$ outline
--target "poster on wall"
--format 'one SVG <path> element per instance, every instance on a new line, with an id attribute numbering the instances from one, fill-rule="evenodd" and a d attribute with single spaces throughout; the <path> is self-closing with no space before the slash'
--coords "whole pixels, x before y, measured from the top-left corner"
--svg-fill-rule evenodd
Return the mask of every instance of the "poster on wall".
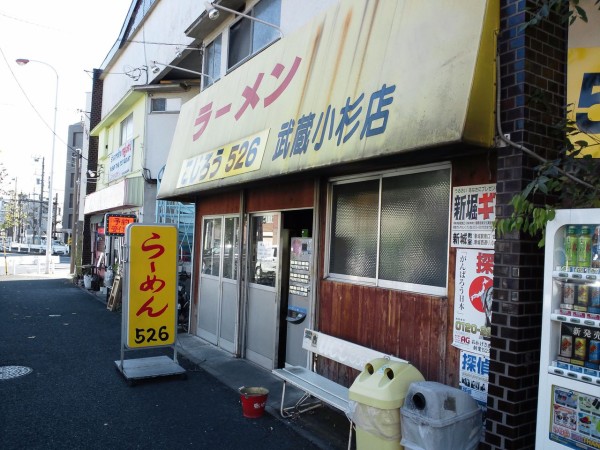
<path id="1" fill-rule="evenodd" d="M 493 225 L 495 218 L 496 194 L 496 184 L 491 184 L 453 187 L 452 201 L 453 215 L 452 213 L 451 246 L 462 248 L 477 248 L 494 249 L 494 232 Z"/>
<path id="2" fill-rule="evenodd" d="M 487 356 L 466 351 L 460 351 L 460 360 L 459 383 L 461 390 L 470 394 L 476 400 L 485 404 L 487 400 L 489 369 L 489 359 Z"/>
<path id="3" fill-rule="evenodd" d="M 109 181 L 113 181 L 132 172 L 133 156 L 133 140 L 129 140 L 122 145 L 114 152 L 110 156 L 110 161 L 108 173 L 108 177 Z"/>
<path id="4" fill-rule="evenodd" d="M 459 388 L 471 396 L 476 401 L 478 406 L 482 413 L 483 430 L 485 430 L 485 425 L 487 409 L 488 380 L 489 378 L 489 358 L 486 356 L 466 351 L 460 351 Z"/>
<path id="5" fill-rule="evenodd" d="M 452 345 L 460 349 L 489 357 L 491 327 L 494 259 L 494 251 L 467 249 L 458 249 L 456 256 L 455 296 L 454 302 L 453 339 Z"/>
<path id="6" fill-rule="evenodd" d="M 549 438 L 553 441 L 560 443 L 569 449 L 600 449 L 600 398 L 595 396 L 582 393 L 563 387 L 552 385 L 552 406 L 550 419 L 550 429 Z"/>

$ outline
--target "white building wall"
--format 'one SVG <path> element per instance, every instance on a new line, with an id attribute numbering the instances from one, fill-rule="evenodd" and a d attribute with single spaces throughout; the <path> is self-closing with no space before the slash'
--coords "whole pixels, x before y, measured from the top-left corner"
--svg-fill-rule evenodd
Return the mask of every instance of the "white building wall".
<path id="1" fill-rule="evenodd" d="M 154 6 L 142 24 L 138 27 L 133 36 L 129 36 L 129 42 L 120 50 L 120 54 L 103 74 L 104 83 L 103 92 L 102 117 L 111 111 L 133 85 L 139 85 L 150 84 L 155 76 L 150 69 L 153 60 L 169 64 L 173 61 L 177 54 L 176 45 L 170 44 L 179 44 L 182 49 L 193 40 L 185 36 L 184 31 L 205 9 L 204 1 L 197 0 L 157 0 Z M 123 73 L 141 74 L 137 81 Z M 135 71 L 145 66 L 149 69 Z"/>
<path id="2" fill-rule="evenodd" d="M 281 19 L 281 26 L 284 36 L 292 32 L 306 24 L 313 17 L 328 9 L 333 5 L 339 2 L 341 0 L 282 0 Z"/>
<path id="3" fill-rule="evenodd" d="M 150 172 L 152 178 L 156 178 L 160 170 L 166 162 L 166 158 L 168 154 L 179 116 L 178 113 L 164 112 L 166 113 L 149 113 L 146 117 L 146 134 L 144 148 L 144 162 L 145 166 Z M 193 98 L 197 94 L 197 90 L 192 91 L 164 94 L 156 94 L 155 97 L 170 98 L 180 98 L 182 104 Z M 150 105 L 147 105 L 147 111 L 150 111 Z M 148 97 L 147 101 L 150 102 L 152 97 Z"/>
<path id="4" fill-rule="evenodd" d="M 133 85 L 150 84 L 155 76 L 150 69 L 154 60 L 168 64 L 176 63 L 177 53 L 177 45 L 167 44 L 179 44 L 180 49 L 192 43 L 193 39 L 186 36 L 183 32 L 205 11 L 205 2 L 200 0 L 157 0 L 149 14 L 125 45 L 116 59 L 110 63 L 103 74 L 104 84 L 102 111 L 102 118 L 111 111 Z M 302 26 L 316 15 L 340 1 L 338 0 L 282 0 L 281 26 L 284 36 Z M 124 73 L 140 76 L 136 81 Z M 246 2 L 247 9 L 258 2 Z M 225 24 L 229 25 L 238 18 L 233 18 Z M 139 70 L 145 66 L 149 70 Z"/>

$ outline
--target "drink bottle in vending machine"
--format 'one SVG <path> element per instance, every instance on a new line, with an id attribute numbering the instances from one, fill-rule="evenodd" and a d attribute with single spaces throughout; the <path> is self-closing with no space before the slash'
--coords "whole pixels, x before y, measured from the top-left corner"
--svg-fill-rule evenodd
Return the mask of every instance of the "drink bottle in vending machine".
<path id="1" fill-rule="evenodd" d="M 548 223 L 546 233 L 542 328 L 538 404 L 538 416 L 536 432 L 536 449 L 600 449 L 600 268 L 598 236 L 600 229 L 600 209 L 557 210 L 555 219 Z"/>

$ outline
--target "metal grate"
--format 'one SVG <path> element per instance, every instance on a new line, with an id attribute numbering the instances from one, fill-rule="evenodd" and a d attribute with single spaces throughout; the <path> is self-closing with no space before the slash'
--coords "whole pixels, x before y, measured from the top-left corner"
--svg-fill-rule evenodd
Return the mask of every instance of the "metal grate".
<path id="1" fill-rule="evenodd" d="M 3 380 L 15 378 L 29 374 L 34 370 L 30 368 L 22 366 L 0 366 L 0 380 Z"/>

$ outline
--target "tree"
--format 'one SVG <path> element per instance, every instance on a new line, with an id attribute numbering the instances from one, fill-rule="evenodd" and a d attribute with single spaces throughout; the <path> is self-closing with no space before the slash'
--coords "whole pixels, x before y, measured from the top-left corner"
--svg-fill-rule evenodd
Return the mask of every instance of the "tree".
<path id="1" fill-rule="evenodd" d="M 511 199 L 513 211 L 510 217 L 496 220 L 496 229 L 500 235 L 515 231 L 522 231 L 534 236 L 541 236 L 538 246 L 543 246 L 545 242 L 544 232 L 547 222 L 553 219 L 557 208 L 600 208 L 600 158 L 594 158 L 588 153 L 591 148 L 600 148 L 600 139 L 599 122 L 594 122 L 590 128 L 574 114 L 574 105 L 567 105 L 564 115 L 565 119 L 553 126 L 562 143 L 555 159 L 547 160 L 527 149 L 520 147 L 542 163 L 536 167 L 534 179 L 527 185 L 523 191 Z M 577 20 L 588 22 L 587 11 L 580 6 L 580 0 L 543 0 L 535 11 L 531 12 L 531 19 L 523 25 L 522 30 L 530 26 L 534 26 L 544 20 L 549 20 L 551 12 L 558 13 L 561 19 L 572 24 Z M 544 103 L 543 95 L 538 97 L 529 100 Z M 593 93 L 590 85 L 590 96 L 596 99 L 600 94 Z M 600 12 L 600 0 L 595 0 L 594 4 Z M 600 14 L 594 7 L 593 14 Z M 596 103 L 600 105 L 600 99 Z"/>

